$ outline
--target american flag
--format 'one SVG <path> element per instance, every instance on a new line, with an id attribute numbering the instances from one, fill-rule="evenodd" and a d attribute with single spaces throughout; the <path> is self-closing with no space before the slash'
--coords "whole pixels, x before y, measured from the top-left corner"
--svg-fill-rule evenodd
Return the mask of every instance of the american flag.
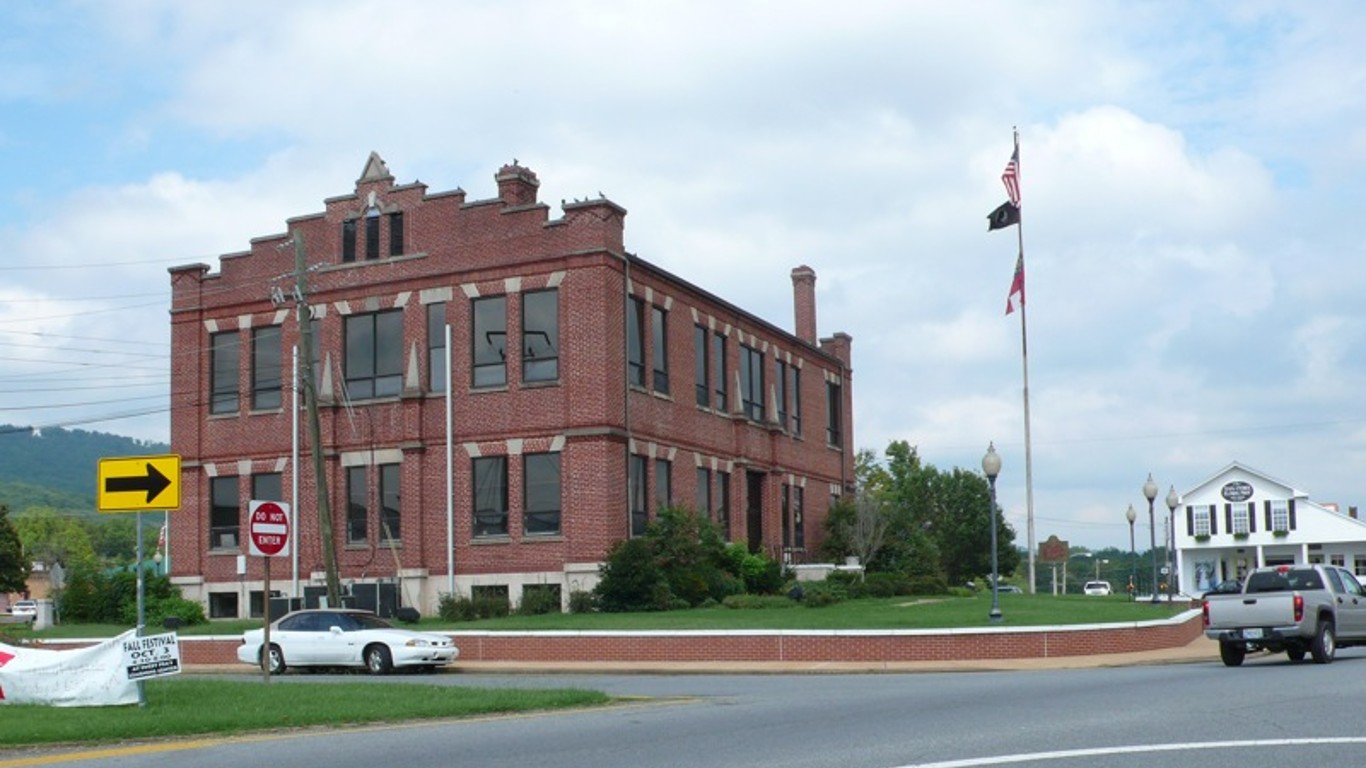
<path id="1" fill-rule="evenodd" d="M 1012 155 L 1005 168 L 1001 177 L 1011 203 L 1017 207 L 1020 205 L 1021 198 L 1019 186 L 1018 168 L 1019 152 L 1017 144 Z"/>

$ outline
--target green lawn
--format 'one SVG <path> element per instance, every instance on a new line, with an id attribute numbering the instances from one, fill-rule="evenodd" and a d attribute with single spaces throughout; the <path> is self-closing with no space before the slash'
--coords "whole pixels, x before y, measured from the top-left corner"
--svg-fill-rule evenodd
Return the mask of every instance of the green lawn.
<path id="1" fill-rule="evenodd" d="M 420 683 L 385 685 L 357 683 L 324 683 L 202 680 L 173 677 L 145 681 L 146 706 L 94 707 L 76 709 L 15 705 L 2 707 L 4 728 L 0 728 L 0 747 L 61 743 L 93 744 L 142 739 L 236 734 L 273 729 L 463 717 L 602 705 L 612 701 L 605 693 L 575 689 L 520 690 L 438 686 Z"/>

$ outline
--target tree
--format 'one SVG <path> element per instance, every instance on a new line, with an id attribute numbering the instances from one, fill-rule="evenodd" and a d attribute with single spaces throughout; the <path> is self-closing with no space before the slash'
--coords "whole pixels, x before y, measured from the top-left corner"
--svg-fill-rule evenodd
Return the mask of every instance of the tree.
<path id="1" fill-rule="evenodd" d="M 0 592 L 26 592 L 28 579 L 31 572 L 31 562 L 25 554 L 18 531 L 9 517 L 9 510 L 6 505 L 0 504 Z"/>
<path id="2" fill-rule="evenodd" d="M 839 542 L 841 549 L 859 558 L 859 563 L 870 563 L 882 547 L 891 519 L 884 501 L 880 495 L 865 489 L 859 489 L 850 500 L 842 498 L 829 513 L 829 527 L 832 532 L 832 538 Z"/>
<path id="3" fill-rule="evenodd" d="M 50 508 L 28 509 L 15 518 L 15 524 L 26 553 L 32 561 L 42 563 L 46 569 L 59 562 L 68 567 L 78 561 L 95 558 L 88 531 L 80 520 L 61 514 Z"/>

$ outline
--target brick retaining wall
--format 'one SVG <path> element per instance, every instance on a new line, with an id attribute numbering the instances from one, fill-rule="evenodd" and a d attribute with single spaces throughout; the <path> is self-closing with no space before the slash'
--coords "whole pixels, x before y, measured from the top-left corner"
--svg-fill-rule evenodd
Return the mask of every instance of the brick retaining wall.
<path id="1" fill-rule="evenodd" d="M 1133 652 L 1185 646 L 1202 634 L 1200 613 L 1193 610 L 1172 619 L 1125 624 L 935 630 L 784 630 L 645 632 L 603 631 L 519 632 L 464 631 L 448 632 L 461 650 L 460 660 L 472 662 L 673 662 L 690 663 L 761 662 L 900 662 L 1045 658 Z M 182 662 L 187 666 L 238 663 L 235 654 L 240 637 L 181 637 Z"/>

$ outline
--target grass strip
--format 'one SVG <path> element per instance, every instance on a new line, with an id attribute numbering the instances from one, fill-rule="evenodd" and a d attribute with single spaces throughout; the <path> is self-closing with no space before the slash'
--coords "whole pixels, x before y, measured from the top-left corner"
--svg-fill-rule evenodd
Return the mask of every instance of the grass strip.
<path id="1" fill-rule="evenodd" d="M 465 717 L 604 705 L 612 700 L 603 692 L 578 689 L 499 689 L 407 683 L 385 684 L 336 682 L 256 681 L 205 680 L 170 677 L 145 682 L 147 706 L 94 707 L 74 709 L 27 705 L 4 706 L 0 746 L 10 747 L 43 744 L 95 744 L 132 740 L 211 735 L 223 736 L 278 729 Z"/>

